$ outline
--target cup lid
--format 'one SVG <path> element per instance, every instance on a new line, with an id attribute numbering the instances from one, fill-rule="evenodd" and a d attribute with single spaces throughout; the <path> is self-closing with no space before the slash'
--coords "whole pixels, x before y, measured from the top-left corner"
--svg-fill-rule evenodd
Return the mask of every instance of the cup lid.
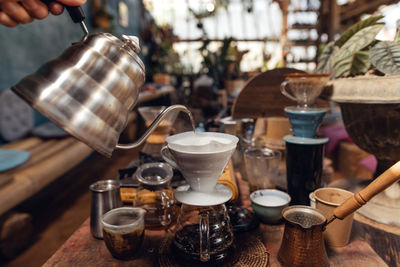
<path id="1" fill-rule="evenodd" d="M 284 108 L 284 111 L 288 113 L 298 113 L 307 114 L 326 113 L 328 110 L 328 108 L 314 107 L 295 106 L 289 106 Z"/>
<path id="2" fill-rule="evenodd" d="M 326 137 L 308 138 L 302 137 L 298 137 L 291 135 L 287 135 L 283 137 L 283 140 L 288 143 L 294 144 L 307 145 L 315 145 L 324 144 L 328 142 L 329 140 L 330 139 Z"/>
<path id="3" fill-rule="evenodd" d="M 93 192 L 97 192 L 99 193 L 114 190 L 120 187 L 120 182 L 116 180 L 110 179 L 108 180 L 101 180 L 94 183 L 89 186 L 89 189 Z"/>
<path id="4" fill-rule="evenodd" d="M 166 183 L 170 182 L 173 176 L 173 172 L 172 168 L 169 164 L 160 162 L 155 162 L 157 163 L 147 163 L 143 164 L 138 168 L 136 172 L 136 176 L 139 182 L 145 184 L 145 185 L 154 186 L 168 184 Z"/>

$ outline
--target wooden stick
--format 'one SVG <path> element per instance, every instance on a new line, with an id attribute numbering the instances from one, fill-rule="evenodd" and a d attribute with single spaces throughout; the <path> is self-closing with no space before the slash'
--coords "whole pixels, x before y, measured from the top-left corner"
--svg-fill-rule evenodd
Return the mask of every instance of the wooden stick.
<path id="1" fill-rule="evenodd" d="M 75 141 L 72 145 L 65 149 L 56 153 L 52 156 L 45 159 L 27 168 L 14 174 L 14 178 L 12 182 L 0 189 L 0 215 L 14 207 L 31 196 L 75 166 L 88 156 L 93 150 L 79 141 Z"/>
<path id="2" fill-rule="evenodd" d="M 400 161 L 399 161 L 383 173 L 372 182 L 366 187 L 359 192 L 355 194 L 335 209 L 333 213 L 334 217 L 341 219 L 344 218 L 358 209 L 367 202 L 373 197 L 377 194 L 381 192 L 400 179 Z"/>

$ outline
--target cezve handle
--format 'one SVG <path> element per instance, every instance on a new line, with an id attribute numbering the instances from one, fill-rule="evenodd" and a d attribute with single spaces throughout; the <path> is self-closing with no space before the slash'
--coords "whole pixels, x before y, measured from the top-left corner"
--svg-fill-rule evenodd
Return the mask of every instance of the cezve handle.
<path id="1" fill-rule="evenodd" d="M 341 219 L 344 218 L 358 209 L 367 202 L 373 197 L 387 188 L 395 182 L 400 179 L 400 161 L 399 161 L 383 173 L 366 187 L 359 192 L 355 194 L 335 209 L 333 212 L 334 217 Z"/>

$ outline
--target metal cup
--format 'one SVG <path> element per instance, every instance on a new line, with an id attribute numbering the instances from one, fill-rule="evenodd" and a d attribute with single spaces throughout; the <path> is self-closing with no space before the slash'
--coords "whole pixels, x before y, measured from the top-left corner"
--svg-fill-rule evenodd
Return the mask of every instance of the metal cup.
<path id="1" fill-rule="evenodd" d="M 94 183 L 90 185 L 89 189 L 91 190 L 92 194 L 91 208 L 90 225 L 92 235 L 96 238 L 101 239 L 103 238 L 102 223 L 102 215 L 111 210 L 122 206 L 122 203 L 120 195 L 120 182 L 116 180 L 102 180 Z"/>

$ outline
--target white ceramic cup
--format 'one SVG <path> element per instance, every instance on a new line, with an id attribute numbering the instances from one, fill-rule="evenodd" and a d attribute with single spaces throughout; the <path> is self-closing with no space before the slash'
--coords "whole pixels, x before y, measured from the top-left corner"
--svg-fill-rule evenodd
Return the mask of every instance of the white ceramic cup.
<path id="1" fill-rule="evenodd" d="M 187 132 L 171 136 L 166 138 L 167 144 L 161 150 L 161 154 L 164 160 L 176 168 L 179 169 L 190 186 L 191 190 L 201 192 L 213 192 L 219 178 L 228 162 L 235 150 L 238 140 L 236 136 L 222 133 L 208 132 L 195 133 L 193 132 Z M 208 140 L 214 140 L 210 144 Z"/>

